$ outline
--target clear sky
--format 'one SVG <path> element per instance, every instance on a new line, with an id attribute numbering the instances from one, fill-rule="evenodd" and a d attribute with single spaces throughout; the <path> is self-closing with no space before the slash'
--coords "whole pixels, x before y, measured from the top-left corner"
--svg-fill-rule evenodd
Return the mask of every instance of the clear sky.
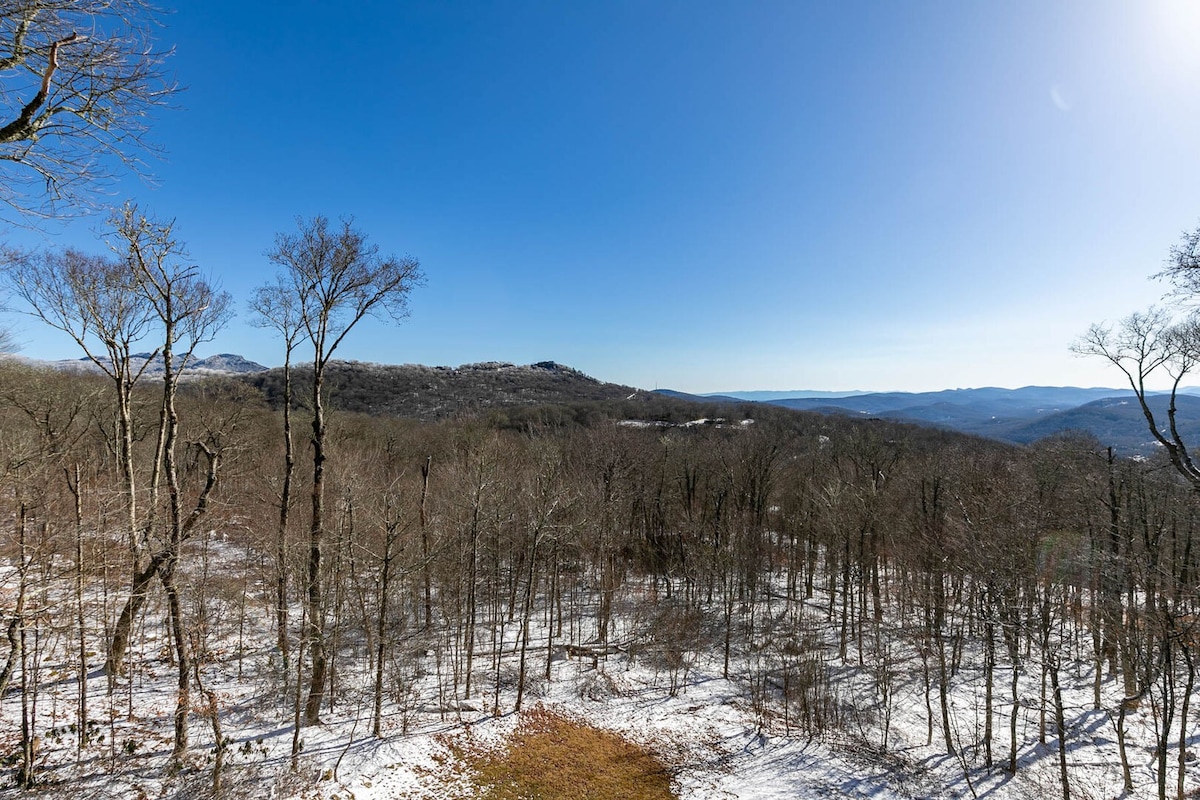
<path id="1" fill-rule="evenodd" d="M 157 186 L 125 181 L 113 201 L 131 197 L 158 216 L 174 217 L 193 258 L 236 298 L 240 316 L 206 352 L 236 352 L 269 365 L 282 362 L 282 347 L 266 332 L 247 326 L 246 298 L 274 272 L 263 254 L 298 215 L 352 216 L 384 251 L 419 258 L 429 281 L 411 297 L 412 317 L 399 327 L 371 324 L 351 335 L 339 355 L 367 361 L 456 365 L 476 361 L 560 361 L 606 381 L 698 392 L 754 389 L 921 390 L 992 385 L 1118 385 L 1118 374 L 1067 350 L 1091 322 L 1118 319 L 1159 299 L 1166 287 L 1150 280 L 1183 230 L 1200 220 L 1200 2 L 703 2 L 461 2 L 180 0 L 160 38 L 177 49 L 171 65 L 187 92 L 152 127 L 167 159 L 152 166 Z M 18 331 L 26 356 L 78 357 L 69 341 L 25 320 Z M 49 228 L 49 243 L 88 244 L 98 218 Z M 17 231 L 9 239 L 32 243 L 38 235 Z"/>

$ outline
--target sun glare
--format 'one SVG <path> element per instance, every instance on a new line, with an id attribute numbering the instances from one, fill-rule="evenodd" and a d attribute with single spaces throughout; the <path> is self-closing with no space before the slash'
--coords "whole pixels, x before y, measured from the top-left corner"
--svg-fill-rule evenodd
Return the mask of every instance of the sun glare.
<path id="1" fill-rule="evenodd" d="M 1200 69 L 1200 47 L 1196 46 L 1200 39 L 1200 3 L 1195 0 L 1159 0 L 1144 6 L 1151 18 L 1149 50 L 1151 62 L 1157 70 L 1161 70 L 1163 79 L 1168 83 L 1183 82 L 1193 85 L 1196 74 Z"/>

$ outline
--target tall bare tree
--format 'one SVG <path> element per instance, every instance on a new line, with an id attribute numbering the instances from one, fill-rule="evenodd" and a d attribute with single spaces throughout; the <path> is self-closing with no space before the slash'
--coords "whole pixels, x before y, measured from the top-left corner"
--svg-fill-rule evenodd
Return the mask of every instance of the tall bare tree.
<path id="1" fill-rule="evenodd" d="M 326 688 L 328 665 L 324 638 L 321 563 L 325 527 L 324 476 L 327 448 L 324 385 L 325 372 L 335 353 L 350 331 L 369 314 L 398 321 L 408 315 L 407 295 L 424 280 L 418 262 L 411 257 L 384 256 L 348 218 L 333 226 L 324 215 L 308 220 L 298 219 L 296 232 L 278 234 L 268 259 L 283 269 L 286 282 L 297 302 L 301 326 L 313 349 L 312 376 L 312 459 L 311 520 L 306 594 L 307 611 L 306 636 L 311 654 L 312 672 L 304 715 L 305 724 L 318 724 L 320 708 Z"/>
<path id="2" fill-rule="evenodd" d="M 1153 307 L 1144 312 L 1135 312 L 1116 325 L 1095 324 L 1071 346 L 1077 354 L 1102 357 L 1121 370 L 1136 395 L 1151 434 L 1164 449 L 1176 471 L 1200 493 L 1200 470 L 1177 426 L 1177 394 L 1182 381 L 1200 365 L 1200 313 L 1194 310 L 1181 318 L 1167 309 Z M 1172 297 L 1194 308 L 1200 300 L 1200 227 L 1183 234 L 1179 242 L 1171 248 L 1166 267 L 1154 277 L 1169 281 L 1173 287 Z M 1147 381 L 1166 375 L 1168 386 L 1164 421 L 1148 401 Z"/>
<path id="3" fill-rule="evenodd" d="M 228 317 L 229 297 L 209 286 L 186 260 L 171 224 L 152 220 L 130 204 L 110 218 L 112 256 L 91 256 L 75 251 L 32 253 L 12 251 L 5 254 L 6 281 L 35 317 L 68 334 L 91 360 L 114 383 L 116 419 L 113 449 L 120 463 L 125 494 L 127 538 L 130 552 L 130 593 L 114 626 L 106 667 L 111 682 L 121 671 L 132 628 L 154 579 L 163 580 L 169 596 L 180 545 L 206 511 L 210 494 L 215 485 L 220 455 L 198 442 L 208 461 L 208 478 L 188 516 L 181 509 L 176 464 L 178 418 L 173 405 L 180 374 L 198 343 L 208 341 Z M 133 452 L 133 388 L 155 359 L 163 359 L 163 390 L 158 440 L 147 487 L 139 484 Z M 157 498 L 164 475 L 169 497 L 169 518 L 164 534 L 157 530 Z M 149 342 L 156 342 L 149 358 L 134 353 Z M 148 489 L 144 512 L 139 511 L 141 490 Z M 188 681 L 181 670 L 181 683 Z"/>
<path id="4" fill-rule="evenodd" d="M 163 69 L 169 51 L 156 49 L 153 36 L 162 13 L 146 0 L 8 0 L 0 5 L 0 201 L 22 218 L 61 214 L 64 205 L 85 204 L 122 169 L 143 170 L 142 157 L 156 149 L 144 139 L 154 111 L 166 105 L 179 86 Z"/>
<path id="5" fill-rule="evenodd" d="M 295 470 L 295 453 L 291 414 L 293 398 L 292 359 L 301 332 L 300 300 L 290 288 L 287 277 L 278 276 L 275 283 L 257 287 L 250 303 L 251 324 L 274 329 L 283 340 L 285 348 L 283 370 L 282 415 L 282 430 L 285 449 L 282 480 L 279 490 L 279 511 L 276 532 L 276 589 L 275 606 L 277 642 L 281 657 L 285 688 L 289 671 L 289 654 L 287 596 L 287 536 L 292 499 L 292 486 Z"/>
<path id="6" fill-rule="evenodd" d="M 1116 326 L 1095 324 L 1071 348 L 1078 354 L 1103 357 L 1122 371 L 1135 394 L 1151 434 L 1164 449 L 1176 471 L 1188 481 L 1196 491 L 1200 491 L 1200 471 L 1177 424 L 1177 395 L 1183 379 L 1200 364 L 1200 316 L 1192 315 L 1181 321 L 1162 308 L 1152 308 L 1147 311 L 1132 313 Z M 1169 389 L 1166 393 L 1165 421 L 1150 400 L 1154 393 L 1147 384 L 1150 380 L 1165 375 L 1169 381 Z"/>
<path id="7" fill-rule="evenodd" d="M 153 331 L 154 312 L 145 295 L 138 291 L 136 277 L 121 258 L 90 255 L 70 248 L 61 252 L 5 252 L 5 282 L 25 304 L 30 314 L 68 335 L 113 384 L 116 415 L 113 448 L 120 466 L 125 504 L 125 532 L 131 556 L 131 586 L 145 585 L 153 579 L 153 572 L 145 576 L 139 555 L 144 549 L 139 523 L 138 487 L 135 476 L 133 446 L 133 390 L 151 360 L 134 356 Z M 107 667 L 110 679 L 121 669 L 130 621 L 118 628 L 110 650 Z"/>
<path id="8" fill-rule="evenodd" d="M 187 721 L 192 670 L 188 648 L 188 636 L 184 628 L 176 574 L 182 543 L 207 511 L 209 497 L 215 486 L 221 454 L 203 442 L 196 443 L 208 461 L 208 479 L 192 510 L 185 516 L 182 504 L 178 464 L 179 416 L 176 407 L 177 384 L 199 344 L 210 341 L 230 317 L 230 295 L 213 288 L 186 259 L 186 252 L 174 233 L 174 221 L 161 221 L 145 215 L 134 205 L 128 204 L 110 221 L 115 232 L 113 247 L 124 258 L 140 292 L 152 307 L 161 331 L 161 353 L 163 381 L 159 429 L 150 487 L 150 517 L 146 525 L 148 537 L 153 527 L 160 476 L 167 482 L 168 512 L 164 534 L 155 542 L 147 570 L 157 566 L 157 575 L 166 593 L 178 672 L 178 686 L 173 757 L 179 761 L 187 749 Z"/>

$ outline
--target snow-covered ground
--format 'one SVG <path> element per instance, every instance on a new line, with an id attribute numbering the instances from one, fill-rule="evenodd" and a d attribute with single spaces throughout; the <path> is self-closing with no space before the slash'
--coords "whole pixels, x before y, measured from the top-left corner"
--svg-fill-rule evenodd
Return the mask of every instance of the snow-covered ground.
<path id="1" fill-rule="evenodd" d="M 897 653 L 887 752 L 881 748 L 883 709 L 879 704 L 869 656 L 861 666 L 853 646 L 844 664 L 828 653 L 832 690 L 845 708 L 858 707 L 839 727 L 809 739 L 769 706 L 755 705 L 744 681 L 722 679 L 722 652 L 698 652 L 674 695 L 669 676 L 651 660 L 624 650 L 597 659 L 570 657 L 561 645 L 546 649 L 546 629 L 534 622 L 525 708 L 543 706 L 622 735 L 653 750 L 673 771 L 675 792 L 685 800 L 832 798 L 1060 797 L 1057 744 L 1051 722 L 1043 744 L 1038 743 L 1037 670 L 1022 677 L 1020 768 L 1014 777 L 998 766 L 987 772 L 977 747 L 947 756 L 938 722 L 931 741 L 918 657 Z M 227 746 L 220 795 L 230 797 L 379 798 L 450 798 L 471 793 L 446 743 L 457 736 L 499 742 L 515 727 L 516 624 L 507 630 L 499 681 L 486 647 L 476 657 L 476 689 L 470 699 L 447 701 L 437 654 L 421 645 L 401 673 L 390 673 L 381 738 L 372 737 L 370 674 L 337 673 L 333 709 L 323 712 L 324 725 L 301 730 L 302 750 L 292 759 L 293 699 L 281 694 L 278 656 L 264 598 L 252 590 L 246 598 L 251 611 L 235 625 L 233 605 L 208 613 L 225 615 L 222 638 L 210 640 L 202 663 L 205 688 L 215 691 Z M 99 637 L 89 666 L 88 699 L 92 740 L 78 751 L 76 667 L 70 662 L 70 625 L 47 625 L 39 646 L 41 684 L 37 700 L 38 768 L 46 796 L 113 798 L 200 797 L 213 795 L 213 733 L 198 691 L 190 724 L 192 743 L 186 767 L 176 775 L 165 774 L 171 747 L 175 675 L 157 601 L 147 612 L 131 657 L 136 669 L 109 694 Z M 1091 663 L 1063 663 L 1072 798 L 1113 798 L 1122 795 L 1114 722 L 1108 710 L 1093 710 Z M 1145 703 L 1128 721 L 1136 797 L 1156 797 L 1153 741 L 1155 721 L 1152 707 Z M 967 743 L 983 721 L 982 678 L 967 654 L 952 693 L 953 724 Z M 2 792 L 11 795 L 20 734 L 21 697 L 16 679 L 0 710 L 0 752 L 5 754 Z M 996 763 L 1005 761 L 1010 706 L 1003 702 L 1010 672 L 997 672 Z M 1121 691 L 1115 680 L 1105 680 L 1103 706 L 1114 710 Z M 1200 761 L 1189 759 L 1188 792 L 1200 787 Z M 552 653 L 550 681 L 543 677 L 548 652 Z M 1200 740 L 1193 734 L 1190 748 L 1200 753 Z M 1200 722 L 1192 710 L 1193 731 Z"/>

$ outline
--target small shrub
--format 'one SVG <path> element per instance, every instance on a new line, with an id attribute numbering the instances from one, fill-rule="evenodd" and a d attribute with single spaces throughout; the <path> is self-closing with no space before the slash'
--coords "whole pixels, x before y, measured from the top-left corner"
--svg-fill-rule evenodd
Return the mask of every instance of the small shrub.
<path id="1" fill-rule="evenodd" d="M 671 774 L 665 765 L 652 753 L 612 732 L 601 730 L 542 709 L 524 713 L 519 726 L 503 747 L 495 749 L 462 750 L 457 754 L 470 772 L 481 797 L 491 800 L 672 800 L 676 797 L 670 790 Z"/>

